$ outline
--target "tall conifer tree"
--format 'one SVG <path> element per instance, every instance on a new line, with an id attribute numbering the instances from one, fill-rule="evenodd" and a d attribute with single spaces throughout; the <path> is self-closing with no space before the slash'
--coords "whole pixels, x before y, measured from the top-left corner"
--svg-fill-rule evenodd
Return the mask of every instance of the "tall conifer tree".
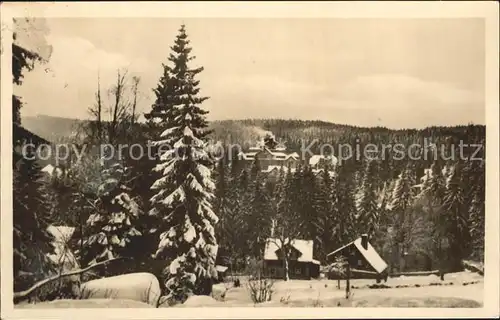
<path id="1" fill-rule="evenodd" d="M 22 102 L 21 97 L 13 94 L 12 99 L 13 145 L 13 234 L 14 291 L 23 290 L 46 277 L 53 271 L 53 266 L 46 254 L 54 254 L 54 247 L 51 243 L 54 239 L 47 229 L 50 222 L 50 209 L 47 203 L 47 191 L 41 181 L 42 176 L 41 168 L 36 161 L 33 153 L 23 155 L 20 150 L 24 143 L 31 138 L 28 131 L 21 127 L 21 114 Z M 24 72 L 33 70 L 36 62 L 45 62 L 41 55 L 25 48 L 18 43 L 17 38 L 20 24 L 25 23 L 30 24 L 35 21 L 31 19 L 14 19 L 15 30 L 13 34 L 12 53 L 12 68 L 13 84 L 19 86 L 23 84 Z"/>
<path id="2" fill-rule="evenodd" d="M 217 243 L 213 227 L 219 220 L 212 208 L 215 186 L 211 176 L 213 162 L 206 149 L 206 138 L 208 134 L 206 112 L 199 105 L 208 98 L 199 95 L 199 81 L 194 79 L 204 68 L 190 68 L 187 63 L 195 58 L 190 55 L 191 50 L 184 25 L 180 29 L 168 59 L 172 64 L 167 71 L 170 76 L 165 89 L 162 89 L 167 101 L 160 111 L 154 111 L 152 115 L 161 118 L 160 124 L 163 131 L 153 145 L 164 150 L 159 155 L 159 163 L 154 169 L 162 175 L 151 188 L 157 192 L 151 199 L 152 207 L 150 214 L 159 218 L 158 231 L 160 240 L 155 256 L 169 261 L 166 271 L 166 287 L 171 298 L 182 301 L 191 293 L 206 295 L 211 294 L 211 280 L 216 276 L 215 265 Z"/>
<path id="3" fill-rule="evenodd" d="M 463 177 L 463 165 L 459 160 L 452 168 L 448 181 L 443 204 L 446 215 L 446 232 L 450 241 L 449 252 L 449 257 L 451 261 L 451 268 L 455 271 L 461 269 L 461 259 L 465 258 L 469 241 L 469 231 L 467 227 L 468 217 L 468 212 L 467 204 L 465 201 L 465 187 Z"/>
<path id="4" fill-rule="evenodd" d="M 358 218 L 356 222 L 358 233 L 366 233 L 372 237 L 376 231 L 378 226 L 379 210 L 377 203 L 376 186 L 375 180 L 376 180 L 375 174 L 376 162 L 370 159 L 367 163 L 358 201 Z"/>

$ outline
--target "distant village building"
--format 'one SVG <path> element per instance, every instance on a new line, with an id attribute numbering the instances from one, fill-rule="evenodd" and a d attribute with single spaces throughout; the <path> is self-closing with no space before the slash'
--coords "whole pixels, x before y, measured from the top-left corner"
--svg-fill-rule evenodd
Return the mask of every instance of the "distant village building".
<path id="1" fill-rule="evenodd" d="M 295 239 L 291 241 L 291 254 L 288 262 L 289 274 L 290 279 L 309 279 L 319 277 L 320 262 L 314 259 L 313 258 L 313 240 L 303 240 Z M 278 239 L 271 238 L 267 240 L 264 255 L 264 272 L 268 277 L 280 279 L 284 278 L 284 262 L 282 256 L 281 249 L 278 245 Z"/>
<path id="2" fill-rule="evenodd" d="M 317 175 L 322 172 L 324 171 L 325 166 L 328 166 L 330 170 L 329 169 L 330 176 L 334 177 L 334 171 L 332 170 L 338 163 L 338 159 L 333 155 L 326 156 L 324 155 L 314 155 L 309 158 L 309 165 L 312 169 L 313 173 Z"/>
<path id="3" fill-rule="evenodd" d="M 334 156 L 314 155 L 307 159 L 300 159 L 298 152 L 288 152 L 286 146 L 276 141 L 272 133 L 267 133 L 265 137 L 255 146 L 249 148 L 247 152 L 240 152 L 238 155 L 238 159 L 249 165 L 253 164 L 257 160 L 261 170 L 261 172 L 271 175 L 276 175 L 282 170 L 287 172 L 289 168 L 292 173 L 296 170 L 299 164 L 308 164 L 316 175 L 324 170 L 325 164 L 329 164 L 332 168 L 337 165 L 338 159 Z M 333 171 L 330 172 L 333 176 Z"/>
<path id="4" fill-rule="evenodd" d="M 350 264 L 351 276 L 353 278 L 374 278 L 378 279 L 387 278 L 388 270 L 388 266 L 368 240 L 368 236 L 366 234 L 328 254 L 327 257 L 331 267 L 338 257 L 343 257 Z M 340 275 L 335 272 L 331 271 L 328 274 L 328 278 L 333 279 L 344 278 L 345 276 Z"/>
<path id="5" fill-rule="evenodd" d="M 238 155 L 239 159 L 249 163 L 250 164 L 257 160 L 262 172 L 278 172 L 282 169 L 287 171 L 289 166 L 291 170 L 295 170 L 300 162 L 299 156 L 296 152 L 288 153 L 286 152 L 286 148 L 280 147 L 271 148 L 265 145 L 261 146 L 251 147 L 248 152 L 242 152 Z"/>

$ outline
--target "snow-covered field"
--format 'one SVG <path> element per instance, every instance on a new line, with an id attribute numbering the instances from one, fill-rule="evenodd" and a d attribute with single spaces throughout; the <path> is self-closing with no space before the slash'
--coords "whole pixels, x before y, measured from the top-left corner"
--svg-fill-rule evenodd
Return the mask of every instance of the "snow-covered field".
<path id="1" fill-rule="evenodd" d="M 352 294 L 350 300 L 345 300 L 345 281 L 341 281 L 341 288 L 337 288 L 338 280 L 291 280 L 287 282 L 279 280 L 275 282 L 271 301 L 263 303 L 254 304 L 246 287 L 246 280 L 242 278 L 242 286 L 237 288 L 231 288 L 229 284 L 218 284 L 214 286 L 214 298 L 205 296 L 193 296 L 184 304 L 177 307 L 302 307 L 481 307 L 484 298 L 483 287 L 483 277 L 475 273 L 469 272 L 462 272 L 453 274 L 446 274 L 444 282 L 435 276 L 389 278 L 387 282 L 379 284 L 390 288 L 368 288 L 375 284 L 375 280 L 351 280 Z M 62 300 L 31 305 L 25 303 L 15 306 L 21 308 L 149 308 L 153 306 L 137 301 L 118 299 L 89 299 L 85 300 Z M 161 307 L 169 307 L 165 305 Z"/>
<path id="2" fill-rule="evenodd" d="M 16 308 L 37 309 L 48 309 L 55 308 L 60 309 L 83 308 L 154 308 L 149 304 L 137 301 L 125 299 L 93 299 L 75 300 L 65 299 L 63 300 L 57 300 L 49 302 L 42 302 L 34 304 L 32 303 L 22 303 L 16 306 Z"/>
<path id="3" fill-rule="evenodd" d="M 435 276 L 389 278 L 387 282 L 382 284 L 391 288 L 373 289 L 367 287 L 375 284 L 374 280 L 351 280 L 353 297 L 348 302 L 345 298 L 345 281 L 341 281 L 341 288 L 338 289 L 336 280 L 304 280 L 276 281 L 272 301 L 255 305 L 265 307 L 318 307 L 351 306 L 430 306 L 436 307 L 441 305 L 456 304 L 473 307 L 479 307 L 483 302 L 483 277 L 475 273 L 465 272 L 446 275 L 444 282 Z M 224 299 L 218 303 L 210 303 L 210 306 L 239 307 L 254 305 L 245 286 L 243 280 L 242 287 L 227 290 Z M 220 283 L 214 291 L 223 291 L 224 286 Z M 464 302 L 459 299 L 470 300 L 474 302 Z"/>

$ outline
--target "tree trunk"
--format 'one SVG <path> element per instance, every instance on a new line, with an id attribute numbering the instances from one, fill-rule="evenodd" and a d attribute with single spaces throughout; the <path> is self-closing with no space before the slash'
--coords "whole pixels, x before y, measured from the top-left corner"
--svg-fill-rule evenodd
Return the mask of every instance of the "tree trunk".
<path id="1" fill-rule="evenodd" d="M 350 293 L 350 278 L 351 274 L 350 269 L 350 262 L 348 262 L 346 268 L 346 299 L 349 299 Z"/>
<path id="2" fill-rule="evenodd" d="M 284 262 L 284 281 L 288 281 L 289 279 L 289 266 L 288 257 L 285 257 Z"/>
<path id="3" fill-rule="evenodd" d="M 98 74 L 98 80 L 97 105 L 97 124 L 96 122 L 97 128 L 97 133 L 98 143 L 102 143 L 102 102 L 101 98 L 100 81 L 100 74 Z"/>
<path id="4" fill-rule="evenodd" d="M 136 108 L 137 104 L 137 94 L 139 82 L 139 78 L 135 77 L 134 78 L 134 98 L 132 108 L 132 113 L 131 124 L 133 125 L 135 121 Z"/>

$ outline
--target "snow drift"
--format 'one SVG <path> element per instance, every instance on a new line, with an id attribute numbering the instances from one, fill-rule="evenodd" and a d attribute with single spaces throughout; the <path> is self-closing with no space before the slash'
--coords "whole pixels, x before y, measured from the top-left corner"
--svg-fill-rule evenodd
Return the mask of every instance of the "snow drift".
<path id="1" fill-rule="evenodd" d="M 85 299 L 127 299 L 147 303 L 155 307 L 157 306 L 161 293 L 159 281 L 152 273 L 132 273 L 116 276 L 93 280 L 82 284 L 81 291 L 81 296 Z"/>

